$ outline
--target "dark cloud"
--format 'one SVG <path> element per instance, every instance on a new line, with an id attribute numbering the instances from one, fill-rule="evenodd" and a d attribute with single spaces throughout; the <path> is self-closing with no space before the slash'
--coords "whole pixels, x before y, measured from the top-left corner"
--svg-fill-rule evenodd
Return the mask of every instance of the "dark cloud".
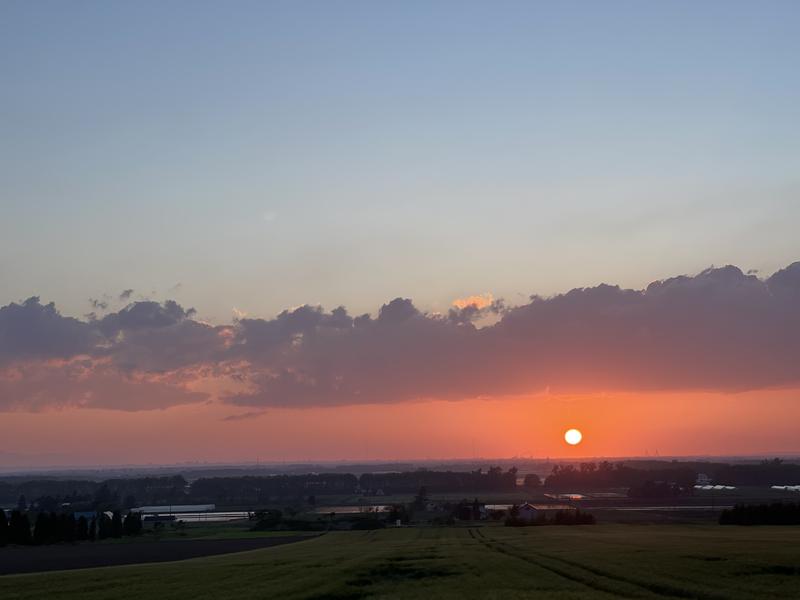
<path id="1" fill-rule="evenodd" d="M 126 329 L 115 341 L 105 348 L 97 350 L 97 354 L 111 358 L 116 366 L 126 371 L 140 370 L 155 373 L 160 373 L 188 367 L 205 365 L 224 359 L 225 339 L 219 334 L 226 328 L 214 327 L 187 318 L 167 325 Z"/>
<path id="2" fill-rule="evenodd" d="M 116 313 L 109 314 L 100 321 L 99 328 L 109 336 L 121 331 L 137 331 L 147 329 L 169 327 L 192 317 L 195 313 L 193 307 L 187 310 L 172 300 L 168 300 L 163 303 L 152 301 L 133 302 Z"/>
<path id="3" fill-rule="evenodd" d="M 207 395 L 189 391 L 182 385 L 189 374 L 181 374 L 180 369 L 191 369 L 196 375 L 198 368 L 217 358 L 214 354 L 223 347 L 217 329 L 192 320 L 194 309 L 184 309 L 173 301 L 133 303 L 116 313 L 109 314 L 99 320 L 82 321 L 61 315 L 52 304 L 42 305 L 35 296 L 20 304 L 13 303 L 0 309 L 0 409 L 22 409 L 35 410 L 55 406 L 71 406 L 128 410 L 142 410 L 204 400 Z"/>
<path id="4" fill-rule="evenodd" d="M 22 360 L 30 358 L 66 358 L 90 352 L 97 340 L 97 336 L 91 324 L 72 318 L 62 316 L 56 309 L 53 303 L 42 305 L 38 297 L 32 297 L 19 304 L 13 303 L 0 308 L 0 365 L 16 360 Z"/>
<path id="5" fill-rule="evenodd" d="M 506 306 L 500 301 L 462 301 L 445 315 L 424 313 L 410 299 L 398 298 L 382 306 L 376 315 L 350 316 L 343 306 L 328 312 L 317 306 L 304 306 L 283 312 L 272 319 L 242 318 L 227 326 L 213 326 L 197 320 L 193 311 L 173 302 L 135 302 L 98 320 L 81 321 L 60 315 L 52 304 L 42 305 L 37 298 L 0 308 L 0 408 L 39 408 L 50 405 L 103 406 L 132 410 L 205 399 L 205 395 L 187 391 L 186 383 L 199 375 L 221 377 L 235 383 L 220 395 L 225 402 L 245 407 L 295 407 L 407 401 L 432 398 L 449 399 L 538 392 L 546 389 L 558 393 L 635 390 L 705 390 L 734 391 L 800 384 L 800 263 L 795 263 L 764 280 L 729 266 L 654 282 L 642 291 L 607 285 L 577 289 L 549 298 L 534 297 L 521 306 Z M 68 362 L 47 365 L 52 358 Z M 478 325 L 491 315 L 491 325 Z"/>
<path id="6" fill-rule="evenodd" d="M 321 307 L 305 305 L 290 311 L 284 311 L 272 320 L 245 318 L 237 321 L 235 342 L 230 352 L 231 356 L 250 358 L 257 357 L 260 362 L 270 357 L 273 352 L 283 353 L 289 347 L 308 341 L 309 336 L 323 335 L 328 331 L 348 331 L 352 328 L 353 320 L 342 306 L 329 313 L 324 312 Z"/>
<path id="7" fill-rule="evenodd" d="M 415 307 L 410 299 L 397 298 L 382 306 L 379 312 L 378 321 L 385 323 L 400 323 L 405 321 L 414 317 L 420 316 L 420 312 Z"/>
<path id="8" fill-rule="evenodd" d="M 548 389 L 555 392 L 700 389 L 735 391 L 800 383 L 800 262 L 763 281 L 734 267 L 711 268 L 695 276 L 683 276 L 655 282 L 643 290 L 628 290 L 609 285 L 578 289 L 550 298 L 533 297 L 529 303 L 512 308 L 494 307 L 502 317 L 492 326 L 477 328 L 472 323 L 476 309 L 468 306 L 442 316 L 420 313 L 409 300 L 397 299 L 382 307 L 377 320 L 359 316 L 350 328 L 334 332 L 318 330 L 291 345 L 270 348 L 269 357 L 260 356 L 258 335 L 250 335 L 250 347 L 241 349 L 250 361 L 250 391 L 229 397 L 234 404 L 292 406 L 404 401 L 428 398 L 454 399 L 490 395 L 529 393 Z"/>
<path id="9" fill-rule="evenodd" d="M 795 302 L 800 301 L 800 262 L 796 262 L 791 265 L 783 269 L 778 271 L 769 278 L 766 283 L 771 293 L 786 303 Z"/>

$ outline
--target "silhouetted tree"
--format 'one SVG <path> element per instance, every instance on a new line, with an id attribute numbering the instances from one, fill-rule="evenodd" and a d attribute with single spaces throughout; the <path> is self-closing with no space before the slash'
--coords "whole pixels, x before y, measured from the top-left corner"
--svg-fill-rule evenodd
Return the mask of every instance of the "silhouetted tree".
<path id="1" fill-rule="evenodd" d="M 75 537 L 77 541 L 85 541 L 89 539 L 89 524 L 85 516 L 81 515 L 78 519 L 76 525 L 76 533 Z"/>
<path id="2" fill-rule="evenodd" d="M 11 515 L 9 527 L 9 542 L 13 544 L 26 545 L 32 544 L 31 530 L 28 515 L 17 510 L 13 510 Z"/>
<path id="3" fill-rule="evenodd" d="M 60 499 L 50 495 L 46 495 L 38 498 L 34 501 L 33 505 L 37 507 L 37 510 L 42 511 L 54 512 L 59 510 L 61 503 Z"/>
<path id="4" fill-rule="evenodd" d="M 97 518 L 96 516 L 91 519 L 89 526 L 88 533 L 88 539 L 91 541 L 95 541 L 97 538 Z"/>
<path id="5" fill-rule="evenodd" d="M 63 513 L 59 516 L 58 523 L 58 529 L 57 540 L 62 542 L 73 543 L 76 537 L 76 522 L 73 513 Z"/>
<path id="6" fill-rule="evenodd" d="M 256 531 L 274 528 L 281 523 L 282 517 L 282 512 L 279 510 L 265 510 L 256 512 L 256 524 L 251 528 Z"/>
<path id="7" fill-rule="evenodd" d="M 50 543 L 53 536 L 53 530 L 49 513 L 44 512 L 40 512 L 37 517 L 35 522 L 33 534 L 33 544 L 40 545 Z"/>
<path id="8" fill-rule="evenodd" d="M 119 493 L 112 491 L 107 483 L 104 483 L 95 493 L 93 503 L 95 510 L 111 510 L 117 507 L 119 503 Z"/>
<path id="9" fill-rule="evenodd" d="M 0 547 L 7 545 L 9 537 L 9 531 L 7 518 L 4 510 L 0 509 Z"/>
<path id="10" fill-rule="evenodd" d="M 115 510 L 112 516 L 110 530 L 110 537 L 117 538 L 122 537 L 123 533 L 123 526 L 121 514 L 118 510 Z"/>
<path id="11" fill-rule="evenodd" d="M 142 523 L 141 514 L 138 512 L 129 512 L 124 519 L 123 526 L 124 534 L 128 536 L 134 536 L 140 534 L 142 530 Z"/>
<path id="12" fill-rule="evenodd" d="M 100 540 L 106 539 L 111 536 L 111 519 L 104 513 L 99 513 L 97 519 L 97 539 Z"/>
<path id="13" fill-rule="evenodd" d="M 536 474 L 531 473 L 526 475 L 524 479 L 524 487 L 528 489 L 533 489 L 541 487 L 542 483 L 540 477 Z"/>
<path id="14" fill-rule="evenodd" d="M 28 505 L 26 498 L 24 494 L 21 494 L 18 499 L 17 505 L 17 509 L 20 513 L 24 513 L 27 511 Z"/>
<path id="15" fill-rule="evenodd" d="M 412 507 L 416 510 L 424 510 L 426 504 L 428 499 L 428 492 L 426 486 L 421 486 L 418 491 L 413 502 Z"/>

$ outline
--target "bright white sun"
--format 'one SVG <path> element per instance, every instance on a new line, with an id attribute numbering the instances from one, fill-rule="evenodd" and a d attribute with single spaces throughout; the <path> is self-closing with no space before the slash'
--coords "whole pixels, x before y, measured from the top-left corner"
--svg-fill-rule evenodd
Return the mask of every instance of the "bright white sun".
<path id="1" fill-rule="evenodd" d="M 571 445 L 576 445 L 580 443 L 582 439 L 582 433 L 577 429 L 572 428 L 566 431 L 564 435 L 564 438 L 567 443 Z"/>

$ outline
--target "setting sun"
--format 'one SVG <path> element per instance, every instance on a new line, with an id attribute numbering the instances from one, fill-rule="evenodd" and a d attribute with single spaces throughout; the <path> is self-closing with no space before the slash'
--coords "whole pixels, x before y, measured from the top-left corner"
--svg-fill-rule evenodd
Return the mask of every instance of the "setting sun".
<path id="1" fill-rule="evenodd" d="M 570 445 L 575 445 L 579 444 L 582 440 L 582 433 L 577 429 L 573 429 L 566 430 L 564 437 L 565 441 Z"/>

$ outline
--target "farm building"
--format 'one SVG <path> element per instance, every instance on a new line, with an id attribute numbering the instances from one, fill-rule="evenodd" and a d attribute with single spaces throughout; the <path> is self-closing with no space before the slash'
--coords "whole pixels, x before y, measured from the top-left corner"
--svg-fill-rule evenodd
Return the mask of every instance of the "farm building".
<path id="1" fill-rule="evenodd" d="M 215 504 L 202 504 L 180 505 L 143 506 L 131 508 L 130 512 L 138 512 L 144 514 L 159 514 L 164 513 L 169 514 L 176 513 L 199 512 L 210 512 L 215 510 L 216 506 Z"/>
<path id="2" fill-rule="evenodd" d="M 551 517 L 556 513 L 562 511 L 574 511 L 575 507 L 564 504 L 532 504 L 526 502 L 518 507 L 518 519 L 528 522 L 532 522 L 544 516 Z"/>

